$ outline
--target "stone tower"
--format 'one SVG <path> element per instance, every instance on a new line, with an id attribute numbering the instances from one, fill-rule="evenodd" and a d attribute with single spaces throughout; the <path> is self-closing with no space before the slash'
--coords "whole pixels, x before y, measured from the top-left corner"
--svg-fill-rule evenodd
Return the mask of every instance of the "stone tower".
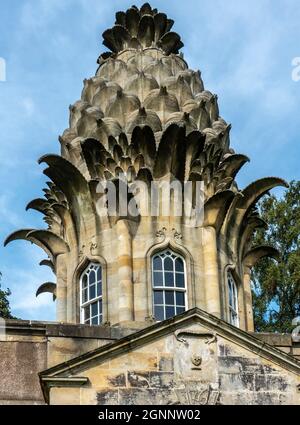
<path id="1" fill-rule="evenodd" d="M 289 334 L 254 334 L 250 280 L 250 269 L 263 256 L 279 256 L 274 248 L 252 246 L 252 235 L 257 227 L 266 227 L 255 207 L 257 201 L 273 187 L 287 183 L 276 177 L 262 178 L 240 191 L 235 181 L 236 174 L 249 158 L 232 151 L 229 140 L 230 126 L 219 115 L 217 97 L 205 89 L 199 72 L 191 71 L 179 51 L 183 45 L 178 35 L 171 31 L 173 21 L 146 4 L 139 9 L 133 6 L 126 12 L 117 12 L 115 25 L 103 34 L 105 44 L 111 51 L 100 55 L 96 76 L 85 81 L 81 99 L 70 107 L 70 125 L 60 138 L 61 155 L 45 155 L 39 161 L 48 165 L 44 172 L 50 179 L 44 198 L 34 200 L 27 206 L 44 214 L 48 228 L 44 230 L 22 229 L 8 237 L 6 243 L 16 239 L 25 239 L 39 245 L 49 257 L 40 263 L 52 267 L 57 281 L 43 283 L 36 293 L 51 292 L 57 304 L 57 322 L 51 323 L 16 320 L 0 321 L 0 404 L 71 404 L 126 405 L 299 404 L 300 388 L 300 343 Z"/>
<path id="2" fill-rule="evenodd" d="M 240 191 L 235 181 L 238 171 L 249 159 L 245 156 L 234 152 L 230 145 L 230 126 L 220 116 L 216 96 L 204 88 L 200 72 L 191 70 L 179 51 L 183 46 L 179 35 L 172 31 L 173 21 L 146 3 L 139 9 L 134 6 L 126 11 L 117 13 L 115 25 L 103 33 L 104 45 L 110 50 L 99 56 L 96 76 L 85 80 L 81 98 L 71 106 L 69 127 L 59 139 L 61 146 L 61 155 L 47 154 L 39 160 L 48 167 L 43 171 L 50 179 L 44 198 L 34 200 L 27 206 L 44 214 L 48 228 L 44 230 L 27 229 L 19 230 L 8 237 L 6 243 L 18 239 L 26 239 L 43 248 L 49 257 L 40 264 L 50 266 L 56 276 L 56 283 L 45 282 L 36 293 L 52 292 L 57 304 L 57 321 L 68 323 L 136 325 L 143 327 L 149 322 L 160 321 L 197 307 L 244 330 L 253 331 L 252 303 L 250 284 L 250 268 L 264 255 L 276 256 L 278 252 L 267 246 L 251 246 L 251 237 L 256 228 L 266 226 L 254 206 L 260 197 L 274 187 L 287 184 L 282 180 L 274 177 L 262 178 Z M 190 213 L 177 215 L 171 207 L 169 215 L 158 208 L 158 214 L 142 214 L 135 189 L 138 182 L 142 182 L 150 195 L 153 183 L 180 184 L 182 188 L 192 181 Z M 115 187 L 117 204 L 135 205 L 137 213 L 119 208 L 111 215 L 107 206 L 107 183 Z M 195 220 L 193 206 L 197 197 L 197 182 L 202 182 L 202 199 L 201 220 Z M 185 201 L 171 193 L 169 203 L 180 207 Z M 160 193 L 158 205 L 164 200 L 164 195 Z"/>

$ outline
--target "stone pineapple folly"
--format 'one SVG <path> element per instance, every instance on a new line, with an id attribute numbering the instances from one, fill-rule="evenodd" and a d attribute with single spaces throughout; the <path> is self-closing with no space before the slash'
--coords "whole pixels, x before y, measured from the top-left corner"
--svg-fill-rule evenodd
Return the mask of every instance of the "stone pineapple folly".
<path id="1" fill-rule="evenodd" d="M 217 96 L 205 89 L 200 72 L 191 70 L 179 51 L 183 46 L 179 35 L 172 31 L 173 21 L 146 3 L 140 10 L 134 6 L 126 11 L 117 13 L 115 25 L 103 33 L 104 44 L 110 51 L 99 56 L 96 76 L 85 80 L 81 98 L 71 106 L 69 127 L 59 139 L 61 146 L 61 155 L 46 154 L 39 161 L 47 166 L 44 172 L 50 179 L 43 198 L 30 202 L 27 208 L 35 209 L 43 213 L 48 226 L 47 230 L 23 229 L 11 234 L 5 243 L 18 239 L 26 239 L 43 248 L 49 257 L 40 264 L 50 266 L 56 276 L 56 283 L 46 282 L 36 292 L 52 292 L 57 304 L 57 320 L 61 322 L 95 324 L 134 324 L 143 327 L 150 321 L 166 319 L 196 306 L 245 330 L 253 330 L 252 305 L 250 283 L 250 268 L 263 256 L 270 255 L 276 257 L 277 253 L 272 247 L 252 247 L 250 238 L 257 227 L 266 227 L 254 206 L 260 198 L 273 187 L 286 184 L 283 180 L 274 177 L 262 178 L 240 191 L 235 181 L 238 171 L 249 160 L 245 155 L 237 154 L 230 146 L 230 127 L 219 114 Z M 137 181 L 143 182 L 150 189 L 152 182 L 203 182 L 203 220 L 193 225 L 191 216 L 138 214 L 122 213 L 112 216 L 105 208 L 100 211 L 97 205 L 105 200 L 105 193 L 99 193 L 99 184 L 114 183 L 118 195 L 121 187 L 130 189 L 125 205 L 135 199 L 136 195 L 132 189 Z"/>

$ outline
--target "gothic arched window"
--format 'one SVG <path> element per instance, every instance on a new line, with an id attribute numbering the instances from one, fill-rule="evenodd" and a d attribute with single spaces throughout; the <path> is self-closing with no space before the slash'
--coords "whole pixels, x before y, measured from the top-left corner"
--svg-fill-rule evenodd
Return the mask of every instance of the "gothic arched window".
<path id="1" fill-rule="evenodd" d="M 90 263 L 89 265 L 82 274 L 80 280 L 80 299 L 81 319 L 81 323 L 91 325 L 101 325 L 103 317 L 102 300 L 103 287 L 102 286 L 102 268 L 100 264 L 94 263 Z"/>
<path id="2" fill-rule="evenodd" d="M 235 281 L 231 273 L 228 273 L 227 279 L 228 291 L 228 296 L 229 318 L 229 322 L 233 325 L 238 327 L 239 325 L 238 304 L 238 295 L 237 286 Z"/>
<path id="3" fill-rule="evenodd" d="M 153 296 L 153 313 L 156 320 L 161 321 L 182 313 L 186 310 L 187 305 L 186 288 L 186 283 L 185 262 L 183 258 L 170 250 L 166 250 L 154 255 L 152 259 L 152 274 Z"/>

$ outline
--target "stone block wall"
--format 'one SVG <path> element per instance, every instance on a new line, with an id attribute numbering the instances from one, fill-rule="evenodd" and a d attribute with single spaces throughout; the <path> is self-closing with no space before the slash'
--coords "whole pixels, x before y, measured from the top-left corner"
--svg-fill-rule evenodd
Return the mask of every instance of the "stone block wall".
<path id="1" fill-rule="evenodd" d="M 1 331 L 0 342 L 0 404 L 44 404 L 44 399 L 39 382 L 38 373 L 47 367 L 47 340 L 43 331 L 43 327 L 38 325 L 34 326 L 27 322 L 16 321 L 13 325 L 11 321 L 6 334 Z"/>
<path id="2" fill-rule="evenodd" d="M 38 373 L 59 363 L 66 361 L 117 339 L 133 331 L 128 329 L 81 326 L 82 325 L 68 325 L 17 320 L 7 320 L 4 328 L 0 329 L 0 404 L 45 404 Z"/>

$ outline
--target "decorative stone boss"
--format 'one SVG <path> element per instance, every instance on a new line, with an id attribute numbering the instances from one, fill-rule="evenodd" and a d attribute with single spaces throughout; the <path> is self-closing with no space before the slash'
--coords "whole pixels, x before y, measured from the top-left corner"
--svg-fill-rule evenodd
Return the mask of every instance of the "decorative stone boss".
<path id="1" fill-rule="evenodd" d="M 117 13 L 115 25 L 103 33 L 104 45 L 110 50 L 99 57 L 96 75 L 85 81 L 81 99 L 70 107 L 70 125 L 60 138 L 61 155 L 44 155 L 39 162 L 48 165 L 44 172 L 50 179 L 44 192 L 45 197 L 31 202 L 26 206 L 44 213 L 47 230 L 22 229 L 12 234 L 6 240 L 26 239 L 43 248 L 49 257 L 40 264 L 50 266 L 56 276 L 56 283 L 46 282 L 36 293 L 51 292 L 57 301 L 57 321 L 91 324 L 143 322 L 148 319 L 163 320 L 196 306 L 247 330 L 253 330 L 250 269 L 264 255 L 277 256 L 277 252 L 271 247 L 252 247 L 251 236 L 257 227 L 266 227 L 255 208 L 256 201 L 273 187 L 286 184 L 283 180 L 273 177 L 260 179 L 241 191 L 235 181 L 236 174 L 249 158 L 234 152 L 230 145 L 230 126 L 220 117 L 217 96 L 205 90 L 199 71 L 191 71 L 179 51 L 183 45 L 179 35 L 171 31 L 173 21 L 146 3 L 139 9 L 134 6 L 126 11 Z M 111 198 L 115 201 L 111 209 Z"/>

